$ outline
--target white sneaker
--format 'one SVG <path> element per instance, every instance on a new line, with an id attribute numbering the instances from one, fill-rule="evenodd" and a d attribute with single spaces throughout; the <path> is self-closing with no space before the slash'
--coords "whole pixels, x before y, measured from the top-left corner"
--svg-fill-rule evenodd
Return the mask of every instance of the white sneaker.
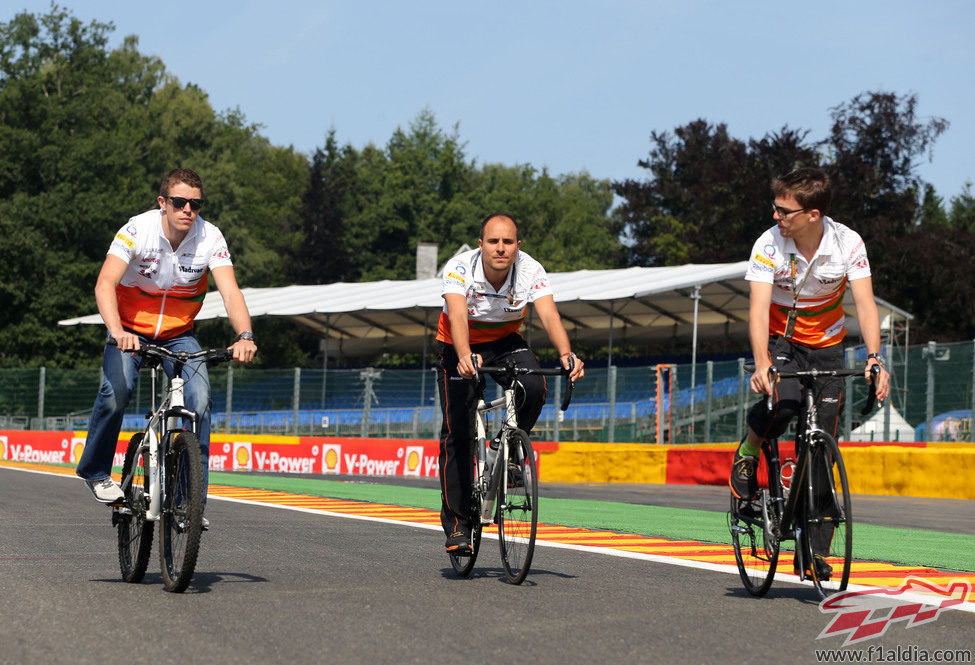
<path id="1" fill-rule="evenodd" d="M 98 502 L 109 504 L 117 502 L 124 498 L 124 494 L 119 485 L 110 478 L 106 478 L 101 480 L 95 481 L 86 480 L 85 482 L 95 497 Z"/>

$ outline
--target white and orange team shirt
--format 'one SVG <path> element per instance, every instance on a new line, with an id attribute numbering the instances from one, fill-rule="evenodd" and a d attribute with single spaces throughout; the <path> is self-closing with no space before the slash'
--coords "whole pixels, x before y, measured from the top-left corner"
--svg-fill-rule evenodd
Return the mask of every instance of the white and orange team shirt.
<path id="1" fill-rule="evenodd" d="M 451 259 L 444 271 L 442 286 L 442 294 L 454 293 L 466 296 L 467 303 L 470 344 L 494 341 L 518 332 L 526 316 L 528 303 L 544 296 L 552 295 L 549 278 L 540 263 L 524 252 L 518 252 L 509 274 L 500 290 L 496 290 L 485 277 L 480 248 L 459 254 Z M 447 307 L 445 302 L 439 321 L 437 340 L 447 343 L 452 343 Z"/>
<path id="2" fill-rule="evenodd" d="M 824 217 L 824 234 L 819 247 L 810 263 L 797 251 L 793 239 L 783 238 L 777 226 L 766 231 L 753 246 L 751 259 L 745 275 L 746 280 L 773 284 L 770 312 L 770 335 L 784 335 L 788 314 L 793 305 L 792 266 L 791 256 L 795 255 L 796 267 L 795 285 L 801 286 L 798 300 L 796 324 L 792 340 L 811 348 L 824 348 L 840 343 L 845 335 L 845 317 L 842 302 L 848 281 L 871 277 L 869 263 L 864 243 L 858 233 L 828 217 Z"/>
<path id="3" fill-rule="evenodd" d="M 192 329 L 194 319 L 201 309 L 207 289 L 208 269 L 233 265 L 225 240 L 217 227 L 199 217 L 175 252 L 162 231 L 162 209 L 154 209 L 131 218 L 115 235 L 107 253 L 126 261 L 128 267 L 116 290 L 121 321 L 124 327 L 152 339 L 168 339 Z"/>

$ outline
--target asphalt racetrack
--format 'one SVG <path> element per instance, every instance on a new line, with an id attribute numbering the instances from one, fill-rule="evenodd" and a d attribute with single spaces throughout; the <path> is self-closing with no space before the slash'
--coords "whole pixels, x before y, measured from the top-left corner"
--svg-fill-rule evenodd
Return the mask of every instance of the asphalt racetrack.
<path id="1" fill-rule="evenodd" d="M 813 588 L 777 580 L 766 598 L 750 598 L 735 573 L 538 544 L 529 576 L 521 587 L 505 584 L 495 540 L 485 540 L 472 578 L 456 578 L 444 553 L 442 532 L 427 525 L 398 524 L 211 499 L 206 510 L 213 528 L 205 534 L 194 580 L 184 595 L 163 592 L 155 549 L 146 579 L 138 586 L 120 581 L 115 538 L 108 509 L 97 504 L 78 478 L 0 467 L 0 663 L 207 663 L 213 665 L 255 663 L 530 663 L 536 665 L 571 663 L 815 663 L 818 651 L 842 648 L 843 636 L 818 637 L 833 616 L 822 613 Z M 877 662 L 895 653 L 908 656 L 953 650 L 953 662 L 970 662 L 975 644 L 975 612 L 947 609 L 926 623 L 907 628 L 906 621 L 890 622 L 884 635 L 844 648 Z M 963 533 L 972 534 L 973 501 L 893 500 L 860 501 L 862 519 L 899 526 L 934 516 Z M 669 492 L 631 486 L 625 488 L 542 486 L 541 494 L 692 505 L 719 497 L 720 488 L 674 488 Z"/>

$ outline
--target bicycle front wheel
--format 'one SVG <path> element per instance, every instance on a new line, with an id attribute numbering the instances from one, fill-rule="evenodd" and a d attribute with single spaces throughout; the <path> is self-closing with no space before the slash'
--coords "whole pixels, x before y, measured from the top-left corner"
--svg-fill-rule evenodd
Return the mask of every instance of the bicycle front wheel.
<path id="1" fill-rule="evenodd" d="M 740 500 L 732 492 L 729 516 L 729 526 L 739 573 L 746 590 L 753 596 L 764 596 L 772 584 L 777 566 L 779 551 L 779 541 L 766 521 L 766 516 L 772 520 L 777 513 L 777 502 L 772 498 L 782 496 L 778 466 L 771 463 L 767 448 L 763 445 L 761 453 L 768 471 L 769 491 L 761 491 L 754 500 Z"/>
<path id="2" fill-rule="evenodd" d="M 179 432 L 172 437 L 165 455 L 165 490 L 160 525 L 160 554 L 163 582 L 167 591 L 180 592 L 186 589 L 193 575 L 200 545 L 204 500 L 202 459 L 198 440 L 192 432 Z"/>
<path id="3" fill-rule="evenodd" d="M 507 444 L 508 450 L 508 464 L 501 472 L 498 493 L 498 520 L 500 549 L 503 567 L 508 582 L 520 585 L 529 570 L 535 544 L 538 510 L 538 490 L 535 458 L 528 436 L 524 431 L 515 429 L 509 432 Z"/>
<path id="4" fill-rule="evenodd" d="M 478 554 L 481 537 L 480 504 L 479 481 L 477 471 L 477 447 L 476 442 L 474 446 L 475 453 L 472 457 L 472 463 L 473 491 L 471 511 L 471 523 L 472 527 L 471 540 L 471 554 L 459 556 L 452 554 L 448 555 L 455 573 L 461 577 L 467 577 L 473 569 Z"/>
<path id="5" fill-rule="evenodd" d="M 123 506 L 116 508 L 113 516 L 118 534 L 118 549 L 121 574 L 124 582 L 139 583 L 143 579 L 150 559 L 154 525 L 146 520 L 149 480 L 146 470 L 148 465 L 148 451 L 142 444 L 144 435 L 140 433 L 132 437 L 128 444 L 124 460 L 122 472 L 123 482 L 131 476 L 131 484 L 126 488 Z"/>
<path id="6" fill-rule="evenodd" d="M 812 432 L 811 437 L 811 455 L 813 488 L 806 516 L 806 534 L 811 564 L 810 569 L 811 577 L 819 595 L 823 598 L 834 592 L 846 590 L 848 584 L 852 555 L 852 512 L 851 499 L 845 466 L 838 444 L 832 436 L 822 432 Z"/>

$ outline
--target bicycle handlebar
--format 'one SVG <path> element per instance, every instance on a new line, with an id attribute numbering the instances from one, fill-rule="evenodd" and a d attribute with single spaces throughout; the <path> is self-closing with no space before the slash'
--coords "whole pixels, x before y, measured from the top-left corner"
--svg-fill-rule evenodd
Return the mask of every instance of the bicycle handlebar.
<path id="1" fill-rule="evenodd" d="M 770 383 L 774 385 L 780 379 L 832 377 L 848 377 L 863 376 L 863 369 L 851 368 L 842 368 L 825 370 L 819 369 L 804 370 L 791 372 L 782 372 L 773 365 L 768 370 Z M 870 390 L 864 407 L 861 411 L 861 415 L 866 415 L 871 412 L 877 401 L 875 391 Z M 880 372 L 880 365 L 874 364 L 870 369 L 871 378 L 868 383 L 874 385 L 877 377 Z M 767 395 L 767 408 L 771 411 L 773 404 L 772 395 Z M 747 364 L 744 369 L 751 372 L 755 371 L 755 365 Z"/>
<path id="2" fill-rule="evenodd" d="M 503 374 L 513 379 L 517 375 L 526 375 L 569 376 L 574 366 L 574 358 L 569 356 L 569 368 L 560 367 L 556 368 L 530 368 L 517 366 L 510 362 L 500 366 L 483 366 L 478 368 L 476 354 L 472 354 L 472 360 L 475 370 L 475 380 L 479 380 L 479 373 Z M 570 404 L 574 381 L 569 380 L 567 384 L 565 393 L 560 406 L 561 411 L 565 412 Z"/>
<path id="3" fill-rule="evenodd" d="M 162 359 L 168 359 L 184 363 L 189 360 L 202 357 L 206 361 L 229 361 L 233 359 L 233 352 L 227 348 L 202 349 L 196 352 L 180 351 L 172 351 L 164 347 L 148 343 L 141 343 L 139 348 L 127 351 L 149 358 Z M 109 338 L 107 342 L 108 346 L 117 346 L 117 341 L 113 338 Z"/>

